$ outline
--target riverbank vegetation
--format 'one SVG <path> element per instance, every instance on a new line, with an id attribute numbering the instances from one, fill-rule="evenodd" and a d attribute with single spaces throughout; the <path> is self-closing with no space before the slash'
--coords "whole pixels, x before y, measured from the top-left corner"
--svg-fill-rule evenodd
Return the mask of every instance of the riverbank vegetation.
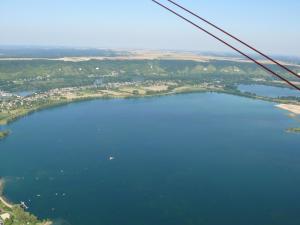
<path id="1" fill-rule="evenodd" d="M 300 128 L 290 128 L 286 130 L 288 131 L 286 132 L 295 133 L 299 133 L 300 135 Z"/>
<path id="2" fill-rule="evenodd" d="M 6 131 L 8 130 L 4 131 L 0 131 L 0 140 L 6 138 L 10 133 L 10 131 Z"/>
<path id="3" fill-rule="evenodd" d="M 5 215 L 10 218 L 5 219 L 4 224 L 7 225 L 23 225 L 27 224 L 36 225 L 50 225 L 53 224 L 49 221 L 42 221 L 33 215 L 23 210 L 20 206 L 16 205 L 15 205 L 11 208 L 8 207 L 4 205 L 2 201 L 0 201 L 0 203 L 1 215 Z"/>
<path id="4" fill-rule="evenodd" d="M 32 90 L 45 91 L 57 88 L 75 87 L 91 85 L 99 85 L 108 83 L 123 82 L 152 81 L 180 81 L 188 84 L 211 83 L 220 83 L 228 86 L 241 83 L 248 84 L 255 83 L 277 85 L 284 85 L 262 69 L 260 69 L 252 63 L 226 60 L 210 60 L 201 62 L 188 60 L 91 60 L 75 62 L 76 61 L 46 60 L 37 59 L 35 60 L 0 60 L 0 90 L 8 92 L 15 92 Z M 300 67 L 295 66 L 290 68 L 300 73 Z M 279 72 L 274 65 L 270 65 L 271 68 Z M 293 79 L 286 74 L 282 74 L 286 77 Z"/>
<path id="5" fill-rule="evenodd" d="M 100 98 L 124 98 L 141 97 L 194 92 L 214 92 L 230 94 L 285 104 L 300 104 L 299 98 L 271 98 L 239 91 L 237 87 L 240 84 L 264 84 L 276 86 L 283 86 L 285 85 L 251 63 L 239 61 L 235 59 L 229 60 L 217 60 L 213 59 L 200 61 L 186 60 L 168 60 L 162 59 L 144 60 L 103 60 L 88 59 L 81 61 L 44 59 L 20 60 L 0 60 L 0 125 L 6 124 L 35 111 L 46 108 L 78 101 Z M 28 90 L 30 95 L 24 96 L 17 93 Z M 299 66 L 295 65 L 291 68 L 300 72 Z"/>

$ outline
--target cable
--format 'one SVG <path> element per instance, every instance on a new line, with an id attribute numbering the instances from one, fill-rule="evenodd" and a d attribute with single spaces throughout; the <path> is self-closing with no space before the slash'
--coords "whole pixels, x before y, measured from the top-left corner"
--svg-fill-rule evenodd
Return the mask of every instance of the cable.
<path id="1" fill-rule="evenodd" d="M 282 68 L 298 78 L 300 78 L 300 75 L 290 69 L 272 58 L 269 56 L 263 53 L 257 49 L 243 41 L 235 36 L 231 34 L 227 31 L 221 28 L 209 21 L 200 16 L 186 8 L 171 0 L 166 0 L 178 7 L 189 13 L 194 16 L 208 24 L 220 31 L 234 39 L 240 43 L 254 51 L 264 57 Z"/>
<path id="2" fill-rule="evenodd" d="M 280 75 L 270 69 L 253 58 L 225 41 L 208 31 L 191 21 L 178 13 L 159 2 L 155 0 L 150 0 L 152 1 L 158 5 L 172 13 L 180 18 L 194 26 L 200 30 L 211 36 L 221 42 L 227 46 L 231 48 L 242 55 L 255 63 L 264 69 L 278 78 L 282 80 L 291 86 L 300 91 L 300 88 L 298 87 L 294 84 Z"/>

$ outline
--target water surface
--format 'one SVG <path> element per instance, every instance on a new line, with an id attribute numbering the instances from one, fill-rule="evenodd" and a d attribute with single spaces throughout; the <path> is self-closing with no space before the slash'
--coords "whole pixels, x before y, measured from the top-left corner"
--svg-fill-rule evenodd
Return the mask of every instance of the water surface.
<path id="1" fill-rule="evenodd" d="M 244 98 L 220 94 L 190 94 L 156 98 L 121 100 L 101 100 L 72 104 L 35 113 L 8 126 L 14 134 L 0 143 L 0 172 L 7 180 L 5 195 L 14 202 L 26 201 L 30 207 L 30 211 L 40 217 L 54 219 L 59 224 L 92 225 L 197 225 L 201 224 L 210 225 L 228 224 L 233 225 L 260 225 L 264 224 L 293 225 L 300 224 L 300 165 L 300 136 L 283 132 L 287 128 L 297 126 L 296 121 L 287 117 L 285 112 L 275 108 L 273 104 Z M 109 160 L 112 155 L 115 159 Z"/>
<path id="2" fill-rule="evenodd" d="M 17 95 L 23 97 L 27 97 L 32 95 L 36 92 L 34 91 L 24 91 L 15 93 Z"/>
<path id="3" fill-rule="evenodd" d="M 243 92 L 248 92 L 253 93 L 259 96 L 271 97 L 275 98 L 280 97 L 286 97 L 291 96 L 300 97 L 300 93 L 298 90 L 287 88 L 278 87 L 262 85 L 240 85 L 239 84 L 238 89 Z"/>

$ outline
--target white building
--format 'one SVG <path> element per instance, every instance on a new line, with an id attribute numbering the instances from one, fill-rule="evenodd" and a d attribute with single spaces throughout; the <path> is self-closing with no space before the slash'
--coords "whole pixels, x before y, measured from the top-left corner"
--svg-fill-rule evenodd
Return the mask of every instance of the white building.
<path id="1" fill-rule="evenodd" d="M 4 220 L 2 221 L 8 220 L 12 217 L 11 216 L 9 213 L 4 213 L 0 215 L 0 219 Z"/>

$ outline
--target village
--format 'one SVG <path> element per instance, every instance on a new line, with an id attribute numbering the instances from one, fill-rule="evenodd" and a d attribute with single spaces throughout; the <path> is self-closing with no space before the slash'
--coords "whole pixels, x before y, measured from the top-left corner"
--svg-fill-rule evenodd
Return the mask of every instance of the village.
<path id="1" fill-rule="evenodd" d="M 138 97 L 187 92 L 202 91 L 224 91 L 223 85 L 218 83 L 214 84 L 204 83 L 191 85 L 181 81 L 162 81 L 164 80 L 155 81 L 149 80 L 145 81 L 117 82 L 112 82 L 104 83 L 100 80 L 96 80 L 93 85 L 82 86 L 78 87 L 73 87 L 57 88 L 46 91 L 37 91 L 25 96 L 18 95 L 18 94 L 0 91 L 0 125 L 4 125 L 12 121 L 21 116 L 23 116 L 31 112 L 58 105 L 65 104 L 75 101 L 102 98 L 119 98 Z"/>

